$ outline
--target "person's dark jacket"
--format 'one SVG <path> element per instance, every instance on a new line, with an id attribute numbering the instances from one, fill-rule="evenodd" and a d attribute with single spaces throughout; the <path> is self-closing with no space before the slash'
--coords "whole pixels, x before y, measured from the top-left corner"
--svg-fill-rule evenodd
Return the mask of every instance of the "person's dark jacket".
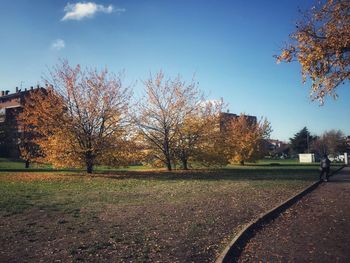
<path id="1" fill-rule="evenodd" d="M 328 168 L 330 167 L 330 163 L 331 163 L 329 159 L 327 157 L 323 157 L 321 160 L 320 164 L 321 168 Z"/>

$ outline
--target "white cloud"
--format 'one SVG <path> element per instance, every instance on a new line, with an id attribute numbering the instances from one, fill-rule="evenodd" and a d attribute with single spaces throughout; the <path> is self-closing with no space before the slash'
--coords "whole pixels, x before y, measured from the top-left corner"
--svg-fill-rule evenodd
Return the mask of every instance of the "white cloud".
<path id="1" fill-rule="evenodd" d="M 89 18 L 94 16 L 95 14 L 99 12 L 109 14 L 113 12 L 122 13 L 126 11 L 125 9 L 121 8 L 119 8 L 115 9 L 113 5 L 104 6 L 102 5 L 97 4 L 93 2 L 77 2 L 79 3 L 72 4 L 68 3 L 64 8 L 65 14 L 61 21 L 70 20 L 81 20 L 85 18 Z"/>
<path id="2" fill-rule="evenodd" d="M 56 50 L 60 50 L 64 48 L 65 48 L 65 41 L 61 39 L 57 39 L 53 41 L 51 45 L 51 49 Z"/>

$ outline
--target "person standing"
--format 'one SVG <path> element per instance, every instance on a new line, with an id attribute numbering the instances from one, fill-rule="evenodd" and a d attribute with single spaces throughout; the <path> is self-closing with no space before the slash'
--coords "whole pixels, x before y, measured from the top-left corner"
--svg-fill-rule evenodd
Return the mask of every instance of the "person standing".
<path id="1" fill-rule="evenodd" d="M 320 181 L 324 180 L 326 183 L 329 179 L 330 165 L 331 161 L 328 159 L 327 154 L 323 154 L 325 155 L 321 158 L 320 165 L 321 170 L 320 177 Z M 325 179 L 323 179 L 323 177 L 325 174 Z"/>

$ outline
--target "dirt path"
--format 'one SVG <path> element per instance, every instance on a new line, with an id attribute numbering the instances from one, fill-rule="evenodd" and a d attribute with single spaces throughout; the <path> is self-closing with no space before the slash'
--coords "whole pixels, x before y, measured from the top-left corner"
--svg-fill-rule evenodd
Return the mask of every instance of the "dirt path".
<path id="1" fill-rule="evenodd" d="M 321 184 L 318 188 L 288 209 L 283 214 L 260 230 L 248 243 L 241 255 L 239 262 L 346 262 L 350 262 L 350 167 L 346 167 L 333 177 L 331 177 L 330 182 Z"/>

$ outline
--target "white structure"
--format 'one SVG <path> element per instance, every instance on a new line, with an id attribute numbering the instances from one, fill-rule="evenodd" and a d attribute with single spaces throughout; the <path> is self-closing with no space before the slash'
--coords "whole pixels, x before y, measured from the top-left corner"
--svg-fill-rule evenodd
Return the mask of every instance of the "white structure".
<path id="1" fill-rule="evenodd" d="M 344 153 L 344 159 L 345 165 L 348 165 L 349 162 L 348 155 L 347 153 Z"/>
<path id="2" fill-rule="evenodd" d="M 302 153 L 304 154 L 299 154 L 299 162 L 302 163 L 311 163 L 315 162 L 315 158 L 314 154 L 310 153 Z"/>

